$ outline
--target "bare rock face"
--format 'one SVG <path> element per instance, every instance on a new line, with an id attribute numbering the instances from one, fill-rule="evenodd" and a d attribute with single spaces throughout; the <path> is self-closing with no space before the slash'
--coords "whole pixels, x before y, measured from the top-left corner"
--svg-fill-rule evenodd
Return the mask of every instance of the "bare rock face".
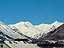
<path id="1" fill-rule="evenodd" d="M 64 24 L 62 25 L 53 31 L 52 30 L 52 34 L 50 31 L 51 34 L 45 38 L 48 38 L 46 39 L 58 40 L 64 40 Z"/>
<path id="2" fill-rule="evenodd" d="M 58 28 L 53 31 L 51 31 L 48 33 L 47 34 L 43 39 L 42 36 L 39 40 L 43 41 L 41 40 L 64 40 L 64 24 L 62 24 L 62 25 L 58 27 Z"/>
<path id="3" fill-rule="evenodd" d="M 63 24 L 53 31 L 52 31 L 47 34 L 47 36 L 44 37 L 44 38 L 40 38 L 38 43 L 36 44 L 42 48 L 64 48 L 64 24 Z M 60 44 L 63 45 L 63 46 L 56 46 L 56 45 Z M 43 45 L 45 44 L 46 45 L 48 44 L 48 46 L 44 47 Z M 54 45 L 54 46 L 50 46 L 50 45 Z M 54 47 L 55 46 L 55 47 Z"/>

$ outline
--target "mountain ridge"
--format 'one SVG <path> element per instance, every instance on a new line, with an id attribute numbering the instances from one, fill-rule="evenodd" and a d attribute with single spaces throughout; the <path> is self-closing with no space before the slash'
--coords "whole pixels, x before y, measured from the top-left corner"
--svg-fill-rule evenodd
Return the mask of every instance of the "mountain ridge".
<path id="1" fill-rule="evenodd" d="M 12 25 L 8 25 L 12 28 L 17 27 L 15 28 L 19 29 L 19 31 L 25 35 L 29 36 L 30 37 L 38 39 L 39 38 L 44 34 L 45 35 L 49 32 L 53 30 L 55 29 L 53 28 L 57 28 L 63 24 L 64 23 L 61 23 L 57 21 L 53 22 L 55 23 L 50 24 L 46 24 L 34 25 L 32 23 L 28 22 L 20 22 Z"/>

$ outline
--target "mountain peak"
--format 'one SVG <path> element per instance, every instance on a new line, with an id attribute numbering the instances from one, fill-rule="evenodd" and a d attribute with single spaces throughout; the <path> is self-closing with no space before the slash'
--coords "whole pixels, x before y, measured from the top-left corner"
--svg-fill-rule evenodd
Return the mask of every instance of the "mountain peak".
<path id="1" fill-rule="evenodd" d="M 20 22 L 13 25 L 15 26 L 33 26 L 30 22 L 26 21 L 27 22 Z"/>
<path id="2" fill-rule="evenodd" d="M 57 21 L 56 21 L 50 25 L 55 26 L 59 26 L 63 24 L 64 23 L 61 23 Z"/>
<path id="3" fill-rule="evenodd" d="M 52 25 L 59 24 L 61 23 L 57 21 L 56 20 L 53 24 L 52 22 Z"/>

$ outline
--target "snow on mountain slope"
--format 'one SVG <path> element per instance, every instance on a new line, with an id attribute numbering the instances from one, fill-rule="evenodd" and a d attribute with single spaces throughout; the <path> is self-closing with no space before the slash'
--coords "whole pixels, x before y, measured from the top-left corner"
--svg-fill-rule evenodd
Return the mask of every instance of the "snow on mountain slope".
<path id="1" fill-rule="evenodd" d="M 18 23 L 14 25 L 9 25 L 12 27 L 10 28 L 15 27 L 18 29 L 19 29 L 19 31 L 25 35 L 26 35 L 33 38 L 40 38 L 38 37 L 42 36 L 43 32 L 39 29 L 35 27 L 29 22 L 22 22 Z"/>
<path id="2" fill-rule="evenodd" d="M 57 21 L 51 24 L 42 24 L 34 26 L 29 22 L 20 22 L 13 25 L 8 25 L 12 28 L 16 27 L 22 34 L 29 36 L 29 37 L 38 39 L 39 38 L 43 35 L 47 34 L 48 32 L 54 30 L 54 29 L 59 27 L 59 26 L 63 24 L 64 23 L 61 23 Z"/>
<path id="3" fill-rule="evenodd" d="M 5 24 L 3 22 L 0 22 L 0 32 L 2 32 L 5 35 L 5 38 L 7 38 L 8 39 L 10 37 L 14 39 L 20 38 L 21 39 L 21 38 L 26 38 L 21 35 L 10 28 L 10 27 Z M 8 38 L 7 37 L 8 37 Z"/>
<path id="4" fill-rule="evenodd" d="M 55 23 L 49 24 L 41 24 L 37 26 L 34 26 L 40 29 L 46 33 L 48 33 L 48 32 L 53 30 L 57 28 L 61 25 L 64 24 L 57 21 L 53 22 Z"/>

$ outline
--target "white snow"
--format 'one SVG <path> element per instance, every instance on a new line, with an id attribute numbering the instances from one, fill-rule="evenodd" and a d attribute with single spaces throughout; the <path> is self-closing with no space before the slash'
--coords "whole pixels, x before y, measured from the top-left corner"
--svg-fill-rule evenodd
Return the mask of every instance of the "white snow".
<path id="1" fill-rule="evenodd" d="M 40 37 L 44 34 L 46 34 L 50 31 L 54 30 L 54 29 L 59 27 L 59 26 L 63 24 L 64 23 L 61 23 L 57 21 L 53 22 L 55 23 L 49 24 L 45 24 L 35 25 L 35 26 L 30 23 L 31 22 L 20 22 L 13 25 L 8 25 L 12 28 L 16 27 L 19 31 L 25 35 L 29 36 L 30 37 L 38 39 Z"/>
<path id="2" fill-rule="evenodd" d="M 18 32 L 19 32 L 29 37 L 37 39 L 41 37 L 43 35 L 45 35 L 49 32 L 57 28 L 63 24 L 64 23 L 61 23 L 57 21 L 53 22 L 55 23 L 49 24 L 43 24 L 37 25 L 33 25 L 29 22 L 21 22 L 11 25 L 7 25 L 2 22 L 0 22 L 0 31 L 3 31 L 1 32 L 13 38 L 17 39 L 18 38 L 23 39 L 27 38 L 24 36 L 19 34 Z M 32 48 L 30 47 L 35 48 L 40 48 L 34 44 L 26 44 L 22 41 L 18 42 L 19 41 L 14 41 L 16 42 L 15 44 L 12 40 L 12 44 L 11 44 L 7 41 L 4 42 L 7 43 L 10 47 L 15 48 L 22 48 L 20 47 L 25 48 Z M 15 31 L 13 29 L 19 29 Z M 4 37 L 7 39 L 9 38 Z M 17 43 L 19 44 L 16 44 Z"/>
<path id="3" fill-rule="evenodd" d="M 40 29 L 46 33 L 48 33 L 48 32 L 53 30 L 57 28 L 61 25 L 64 24 L 57 21 L 53 22 L 55 23 L 49 24 L 41 24 L 37 26 L 34 26 Z"/>
<path id="4" fill-rule="evenodd" d="M 36 44 L 24 44 L 24 43 L 22 43 L 21 42 L 19 43 L 19 42 L 17 42 L 18 44 L 14 43 L 13 41 L 10 41 L 11 43 L 9 43 L 9 41 L 4 41 L 10 48 L 41 48 L 37 46 Z M 12 43 L 12 44 L 11 44 Z"/>
<path id="5" fill-rule="evenodd" d="M 5 24 L 1 22 L 0 23 L 0 31 L 6 35 L 9 35 L 7 36 L 11 37 L 15 39 L 19 38 L 22 39 L 20 38 L 24 38 L 26 37 L 22 36 L 18 33 L 13 30 L 8 26 Z"/>
<path id="6" fill-rule="evenodd" d="M 41 30 L 32 25 L 30 22 L 21 22 L 14 25 L 11 25 L 11 28 L 12 28 L 12 26 L 17 28 L 17 29 L 19 29 L 19 31 L 25 35 L 29 36 L 29 37 L 36 38 L 38 37 L 39 38 L 41 36 L 42 36 L 43 33 L 42 32 Z M 40 35 L 41 32 L 41 35 Z M 39 35 L 40 35 L 40 36 Z"/>
<path id="7" fill-rule="evenodd" d="M 18 32 L 19 32 L 29 37 L 37 39 L 41 37 L 42 35 L 46 35 L 47 33 L 57 28 L 63 24 L 64 23 L 61 23 L 57 21 L 53 22 L 55 23 L 49 24 L 43 24 L 37 25 L 33 25 L 29 22 L 21 22 L 11 25 L 7 25 L 2 22 L 0 22 L 0 31 L 5 34 L 13 38 L 17 39 L 18 38 L 23 39 L 27 38 L 24 36 L 19 34 Z M 7 41 L 4 42 L 7 43 L 10 47 L 15 48 L 22 48 L 20 47 L 25 48 L 39 48 L 37 45 L 33 44 L 26 44 L 22 41 L 18 42 L 19 41 L 14 41 L 16 42 L 15 44 L 12 40 L 12 44 L 11 44 Z M 19 29 L 15 31 L 13 29 Z M 7 40 L 9 38 L 7 38 L 4 36 Z M 17 43 L 19 44 L 16 44 Z"/>

